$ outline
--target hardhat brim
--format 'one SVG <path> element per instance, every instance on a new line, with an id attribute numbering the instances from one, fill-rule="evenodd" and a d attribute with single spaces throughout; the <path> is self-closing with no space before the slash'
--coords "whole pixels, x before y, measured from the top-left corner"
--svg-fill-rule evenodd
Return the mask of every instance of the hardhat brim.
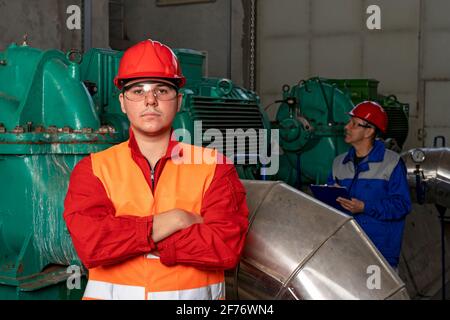
<path id="1" fill-rule="evenodd" d="M 124 82 L 128 80 L 129 81 L 135 79 L 162 79 L 168 81 L 169 81 L 174 84 L 177 88 L 181 88 L 185 85 L 186 81 L 185 77 L 175 76 L 169 76 L 165 73 L 154 73 L 150 74 L 145 72 L 140 72 L 142 73 L 136 73 L 130 74 L 125 77 L 120 77 L 122 78 L 117 77 L 114 79 L 114 83 L 119 90 L 122 90 L 125 84 Z"/>

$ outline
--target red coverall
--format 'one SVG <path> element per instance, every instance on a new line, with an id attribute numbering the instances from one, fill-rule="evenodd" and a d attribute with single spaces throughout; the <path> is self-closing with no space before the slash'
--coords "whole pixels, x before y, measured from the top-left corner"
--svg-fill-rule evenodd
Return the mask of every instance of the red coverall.
<path id="1" fill-rule="evenodd" d="M 75 248 L 83 264 L 88 268 L 117 263 L 137 255 L 148 253 L 155 249 L 159 251 L 161 262 L 166 265 L 184 264 L 204 269 L 228 269 L 236 266 L 243 248 L 248 225 L 248 211 L 244 188 L 233 165 L 222 161 L 223 164 L 217 164 L 214 177 L 203 198 L 201 212 L 204 222 L 179 231 L 154 244 L 152 237 L 153 216 L 141 217 L 130 215 L 115 216 L 115 209 L 100 180 L 93 174 L 90 155 L 80 161 L 75 167 L 72 173 L 65 202 L 64 218 Z M 165 164 L 177 142 L 170 142 L 165 156 L 158 161 L 153 172 L 153 184 L 150 165 L 140 151 L 131 129 L 129 145 L 133 159 L 142 171 L 152 191 L 156 188 Z"/>

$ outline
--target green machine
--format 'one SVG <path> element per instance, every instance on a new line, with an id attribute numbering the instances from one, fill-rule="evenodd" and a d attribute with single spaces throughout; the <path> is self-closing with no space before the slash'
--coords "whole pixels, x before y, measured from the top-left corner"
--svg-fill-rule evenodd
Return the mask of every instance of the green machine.
<path id="1" fill-rule="evenodd" d="M 67 190 L 70 174 L 77 162 L 90 153 L 103 150 L 128 138 L 129 122 L 121 111 L 118 99 L 119 92 L 112 83 L 117 71 L 122 52 L 104 49 L 93 49 L 83 55 L 76 52 L 63 53 L 56 50 L 43 51 L 23 45 L 19 46 L 13 44 L 0 54 L 0 176 L 3 183 L 0 187 L 0 299 L 79 299 L 82 295 L 85 284 L 84 270 L 73 248 L 71 240 L 62 217 L 64 198 Z M 183 129 L 191 135 L 181 137 L 199 145 L 209 146 L 217 137 L 210 131 L 215 129 L 216 136 L 239 129 L 246 131 L 252 130 L 260 135 L 259 129 L 269 128 L 270 124 L 260 107 L 256 94 L 235 85 L 229 80 L 204 77 L 203 72 L 204 55 L 193 50 L 181 49 L 176 51 L 187 79 L 187 86 L 182 89 L 183 99 L 181 110 L 175 121 L 175 129 Z M 247 179 L 260 178 L 260 164 L 252 162 L 255 151 L 249 140 L 238 140 L 238 144 L 224 141 L 222 152 L 233 157 L 239 156 L 245 160 L 238 166 L 240 176 Z"/>
<path id="2" fill-rule="evenodd" d="M 187 49 L 174 50 L 181 63 L 183 72 L 187 79 L 186 86 L 182 89 L 183 99 L 181 109 L 174 122 L 174 129 L 183 129 L 190 133 L 190 143 L 207 147 L 214 147 L 233 161 L 241 179 L 261 180 L 270 178 L 261 173 L 263 166 L 259 160 L 259 155 L 269 153 L 271 137 L 270 132 L 270 121 L 260 105 L 259 97 L 253 92 L 237 86 L 230 79 L 204 77 L 203 68 L 205 56 L 200 52 Z"/>
<path id="3" fill-rule="evenodd" d="M 93 100 L 82 80 L 81 56 L 70 52 L 66 55 L 57 50 L 42 51 L 26 46 L 12 45 L 0 55 L 0 175 L 2 183 L 0 189 L 0 299 L 63 299 L 80 298 L 82 290 L 76 290 L 78 279 L 69 279 L 83 273 L 62 217 L 64 199 L 71 171 L 77 162 L 87 154 L 105 149 L 121 141 L 120 129 L 116 132 L 113 123 L 109 124 L 102 121 L 104 110 L 100 110 Z"/>
<path id="4" fill-rule="evenodd" d="M 409 112 L 409 104 L 400 102 L 395 95 L 390 95 L 386 96 L 378 93 L 378 89 L 379 81 L 372 79 L 324 79 L 324 81 L 337 86 L 342 91 L 350 96 L 352 101 L 355 105 L 362 101 L 369 100 L 378 102 L 385 110 L 388 115 L 389 122 L 388 123 L 387 133 L 383 137 L 388 147 L 393 150 L 400 152 L 402 149 L 407 137 L 409 128 L 408 122 Z"/>
<path id="5" fill-rule="evenodd" d="M 280 129 L 280 145 L 284 153 L 280 158 L 280 171 L 278 175 L 278 179 L 285 181 L 289 184 L 298 188 L 311 183 L 325 183 L 333 160 L 336 156 L 348 150 L 348 146 L 343 139 L 345 125 L 349 119 L 347 113 L 354 107 L 350 97 L 333 85 L 329 84 L 318 78 L 311 78 L 292 87 L 283 85 L 283 98 L 272 127 Z"/>
<path id="6" fill-rule="evenodd" d="M 315 77 L 307 80 L 303 80 L 291 88 L 288 84 L 283 86 L 283 97 L 276 116 L 272 126 L 280 130 L 280 145 L 284 153 L 280 158 L 280 171 L 276 177 L 298 188 L 304 187 L 312 183 L 321 184 L 326 183 L 327 177 L 331 169 L 333 159 L 338 155 L 347 151 L 349 147 L 344 141 L 344 128 L 349 119 L 348 112 L 358 103 L 365 100 L 373 100 L 379 102 L 387 112 L 389 120 L 389 125 L 387 133 L 384 137 L 387 146 L 393 150 L 400 151 L 408 133 L 408 105 L 399 102 L 395 96 L 387 96 L 379 95 L 377 91 L 378 81 L 367 79 L 328 79 Z"/>

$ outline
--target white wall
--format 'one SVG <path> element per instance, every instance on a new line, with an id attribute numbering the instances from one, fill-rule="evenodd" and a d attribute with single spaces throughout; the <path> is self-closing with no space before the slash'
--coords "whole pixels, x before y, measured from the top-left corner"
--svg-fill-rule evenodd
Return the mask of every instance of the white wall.
<path id="1" fill-rule="evenodd" d="M 420 101 L 426 107 L 422 110 L 423 122 L 424 120 L 425 146 L 432 146 L 434 137 L 438 135 L 444 135 L 447 141 L 448 146 L 450 142 L 449 126 L 450 120 L 450 21 L 449 17 L 450 7 L 450 2 L 446 0 L 423 0 L 421 47 L 422 62 L 420 72 L 420 89 L 419 93 Z"/>
<path id="2" fill-rule="evenodd" d="M 450 2 L 444 0 L 281 0 L 258 0 L 258 61 L 257 88 L 265 106 L 281 97 L 281 88 L 283 84 L 295 84 L 300 80 L 315 76 L 335 78 L 374 78 L 380 81 L 379 92 L 385 95 L 395 94 L 401 102 L 410 103 L 410 129 L 405 149 L 417 146 L 431 146 L 432 138 L 437 134 L 444 134 L 450 143 L 449 111 L 450 105 L 450 22 L 447 14 L 450 10 Z M 370 30 L 365 26 L 368 15 L 365 11 L 369 5 L 378 5 L 381 10 L 381 30 Z M 426 131 L 425 139 L 419 133 L 419 128 Z M 271 109 L 271 117 L 275 114 L 277 110 Z"/>

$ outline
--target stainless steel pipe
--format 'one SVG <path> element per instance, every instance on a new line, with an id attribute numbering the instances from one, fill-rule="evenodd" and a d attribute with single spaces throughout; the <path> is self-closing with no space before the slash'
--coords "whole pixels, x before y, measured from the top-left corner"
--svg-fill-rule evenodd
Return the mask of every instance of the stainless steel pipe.
<path id="1" fill-rule="evenodd" d="M 445 207 L 450 208 L 450 148 L 415 148 L 403 153 L 402 156 L 407 168 L 408 178 L 408 182 L 410 186 L 413 200 L 417 202 L 416 190 L 417 183 L 416 180 L 418 174 L 421 179 L 419 180 L 425 184 L 425 203 L 434 203 Z"/>
<path id="2" fill-rule="evenodd" d="M 250 226 L 246 244 L 239 267 L 233 272 L 227 273 L 227 299 L 287 299 L 291 300 L 312 299 L 409 299 L 404 283 L 381 255 L 352 217 L 348 216 L 281 182 L 271 182 L 243 180 L 247 193 Z"/>

